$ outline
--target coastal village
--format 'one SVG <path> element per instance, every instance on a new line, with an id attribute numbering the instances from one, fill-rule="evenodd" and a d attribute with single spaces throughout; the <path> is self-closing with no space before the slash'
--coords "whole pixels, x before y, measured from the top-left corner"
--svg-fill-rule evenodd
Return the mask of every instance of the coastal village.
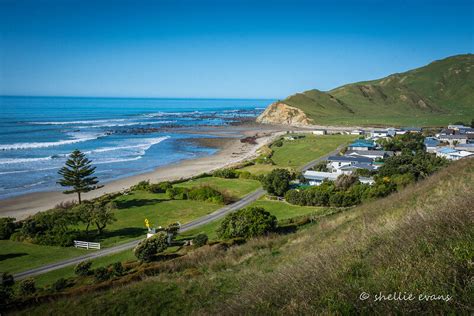
<path id="1" fill-rule="evenodd" d="M 370 175 L 376 173 L 378 168 L 383 165 L 384 159 L 395 155 L 401 155 L 400 151 L 395 151 L 383 150 L 379 141 L 389 139 L 397 135 L 402 135 L 408 133 L 423 133 L 423 128 L 388 128 L 384 129 L 375 129 L 366 131 L 359 129 L 344 132 L 345 134 L 358 135 L 361 137 L 350 144 L 349 144 L 344 152 L 339 155 L 335 155 L 327 157 L 326 162 L 325 171 L 311 170 L 306 170 L 303 175 L 307 183 L 312 186 L 319 185 L 326 180 L 335 181 L 341 174 L 353 174 L 357 170 L 364 170 L 364 174 Z M 474 157 L 474 128 L 462 125 L 449 125 L 433 135 L 425 137 L 424 143 L 426 152 L 434 153 L 438 156 L 452 161 L 470 157 Z M 372 177 L 359 176 L 359 182 L 373 185 L 374 181 Z M 314 135 L 325 135 L 329 131 L 322 129 L 313 131 Z M 290 140 L 295 138 L 288 135 L 285 139 Z"/>

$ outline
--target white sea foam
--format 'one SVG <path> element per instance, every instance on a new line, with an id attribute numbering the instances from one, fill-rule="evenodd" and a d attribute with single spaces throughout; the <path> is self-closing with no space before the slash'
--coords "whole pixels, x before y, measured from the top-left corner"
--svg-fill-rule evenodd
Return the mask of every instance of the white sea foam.
<path id="1" fill-rule="evenodd" d="M 29 163 L 35 162 L 46 161 L 53 159 L 50 155 L 49 157 L 29 158 L 10 158 L 0 159 L 0 165 L 9 164 Z"/>
<path id="2" fill-rule="evenodd" d="M 92 135 L 94 136 L 88 135 L 83 136 L 75 135 L 74 139 L 55 141 L 57 142 L 40 142 L 24 143 L 4 144 L 0 144 L 0 150 L 14 150 L 27 149 L 44 148 L 49 147 L 66 145 L 78 143 L 97 139 L 100 137 L 104 136 L 104 134 L 97 135 Z"/>
<path id="3" fill-rule="evenodd" d="M 107 152 L 119 150 L 138 149 L 142 152 L 147 150 L 153 146 L 161 142 L 170 138 L 169 136 L 165 136 L 161 137 L 146 139 L 139 139 L 145 143 L 136 144 L 134 145 L 120 146 L 108 147 L 100 148 L 86 152 L 86 154 L 90 154 Z"/>
<path id="4" fill-rule="evenodd" d="M 122 122 L 128 120 L 126 119 L 108 119 L 104 120 L 89 120 L 69 121 L 57 121 L 37 122 L 31 122 L 28 124 L 39 125 L 65 125 L 86 124 L 94 124 L 103 123 L 118 122 Z"/>

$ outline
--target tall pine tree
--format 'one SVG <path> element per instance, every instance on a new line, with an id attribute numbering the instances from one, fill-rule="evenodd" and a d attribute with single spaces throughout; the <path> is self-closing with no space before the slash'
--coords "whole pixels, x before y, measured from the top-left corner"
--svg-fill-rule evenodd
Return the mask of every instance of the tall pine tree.
<path id="1" fill-rule="evenodd" d="M 59 185 L 66 187 L 71 187 L 73 189 L 64 191 L 65 194 L 78 193 L 78 202 L 81 203 L 81 193 L 85 193 L 98 188 L 103 187 L 97 185 L 98 182 L 97 177 L 93 176 L 96 167 L 91 166 L 91 161 L 80 151 L 76 149 L 70 155 L 64 166 L 58 172 L 63 178 L 57 182 Z"/>

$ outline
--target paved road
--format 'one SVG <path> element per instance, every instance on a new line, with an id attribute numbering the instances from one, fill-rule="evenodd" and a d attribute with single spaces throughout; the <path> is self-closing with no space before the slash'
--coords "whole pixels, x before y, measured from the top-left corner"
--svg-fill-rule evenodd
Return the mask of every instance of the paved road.
<path id="1" fill-rule="evenodd" d="M 338 146 L 335 150 L 323 156 L 311 161 L 300 168 L 301 171 L 305 171 L 309 169 L 318 163 L 322 161 L 328 160 L 326 159 L 330 156 L 338 155 L 337 154 L 347 145 L 343 144 L 339 146 Z"/>
<path id="2" fill-rule="evenodd" d="M 137 245 L 140 240 L 134 240 L 129 242 L 112 247 L 96 251 L 80 256 L 45 265 L 40 267 L 15 274 L 14 279 L 18 280 L 42 274 L 69 266 L 77 264 L 82 261 L 109 255 L 133 248 Z M 231 212 L 235 211 L 248 205 L 259 198 L 264 195 L 265 191 L 261 188 L 245 196 L 240 200 L 234 203 L 221 208 L 212 213 L 202 217 L 183 225 L 180 231 L 183 232 L 199 227 L 222 217 Z"/>

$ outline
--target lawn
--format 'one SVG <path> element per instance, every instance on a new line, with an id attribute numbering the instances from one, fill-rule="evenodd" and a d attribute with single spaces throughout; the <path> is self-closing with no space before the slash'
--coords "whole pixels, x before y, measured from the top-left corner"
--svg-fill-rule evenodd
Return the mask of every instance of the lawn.
<path id="1" fill-rule="evenodd" d="M 82 249 L 57 247 L 36 245 L 32 244 L 5 240 L 0 240 L 0 272 L 4 272 L 15 273 L 23 271 L 43 265 L 64 259 L 85 254 L 88 250 Z"/>
<path id="2" fill-rule="evenodd" d="M 191 180 L 181 183 L 174 185 L 177 187 L 184 187 L 188 188 L 202 186 L 209 186 L 221 191 L 225 192 L 234 198 L 238 199 L 258 189 L 261 185 L 259 181 L 248 179 L 227 179 L 216 177 L 204 177 L 197 179 Z"/>
<path id="3" fill-rule="evenodd" d="M 183 224 L 213 212 L 223 206 L 217 204 L 199 201 L 187 200 L 169 200 L 165 194 L 157 194 L 141 191 L 132 192 L 134 193 L 117 198 L 118 209 L 115 214 L 116 214 L 117 221 L 109 225 L 106 232 L 99 238 L 93 238 L 101 243 L 105 247 L 114 245 L 144 236 L 146 232 L 144 221 L 146 217 L 154 227 L 165 226 L 177 221 Z"/>
<path id="4" fill-rule="evenodd" d="M 339 145 L 348 143 L 357 137 L 353 135 L 331 135 L 317 136 L 309 134 L 306 134 L 304 138 L 298 139 L 292 141 L 288 140 L 283 140 L 283 146 L 280 147 L 272 146 L 273 151 L 272 160 L 277 167 L 284 167 L 299 168 L 309 162 L 327 154 L 336 149 Z"/>

